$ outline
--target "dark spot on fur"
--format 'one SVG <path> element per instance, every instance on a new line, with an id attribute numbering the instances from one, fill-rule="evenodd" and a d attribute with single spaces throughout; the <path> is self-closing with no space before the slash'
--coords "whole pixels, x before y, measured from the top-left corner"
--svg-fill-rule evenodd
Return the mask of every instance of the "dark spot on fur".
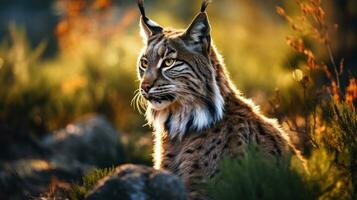
<path id="1" fill-rule="evenodd" d="M 218 127 L 214 129 L 214 133 L 219 133 L 221 129 Z"/>
<path id="2" fill-rule="evenodd" d="M 219 145 L 223 142 L 221 141 L 223 140 L 219 139 L 216 144 Z"/>
<path id="3" fill-rule="evenodd" d="M 200 145 L 197 147 L 197 150 L 201 150 L 203 147 L 204 146 Z"/>
<path id="4" fill-rule="evenodd" d="M 217 147 L 214 145 L 211 147 L 210 148 L 208 151 L 211 151 L 215 149 Z"/>
<path id="5" fill-rule="evenodd" d="M 242 105 L 237 101 L 236 102 L 235 100 L 234 105 L 238 106 Z"/>
<path id="6" fill-rule="evenodd" d="M 204 155 L 207 156 L 209 155 L 211 151 L 212 151 L 217 147 L 214 145 L 208 149 L 205 153 Z"/>
<path id="7" fill-rule="evenodd" d="M 171 158 L 175 157 L 174 156 L 174 155 L 169 153 L 165 155 L 168 157 Z"/>
<path id="8" fill-rule="evenodd" d="M 258 131 L 260 135 L 266 135 L 266 133 L 261 124 L 257 124 Z"/>
<path id="9" fill-rule="evenodd" d="M 238 140 L 237 145 L 240 146 L 242 145 L 242 141 L 240 140 Z"/>
<path id="10" fill-rule="evenodd" d="M 217 154 L 214 154 L 213 157 L 213 159 L 217 159 Z"/>
<path id="11" fill-rule="evenodd" d="M 234 129 L 233 128 L 232 126 L 228 126 L 228 131 L 227 129 L 228 133 L 232 133 Z"/>
<path id="12" fill-rule="evenodd" d="M 281 155 L 281 152 L 282 154 L 280 147 L 279 149 L 278 141 L 276 141 L 280 139 L 281 141 L 281 138 L 275 138 L 273 135 L 266 133 L 265 137 L 266 137 L 273 143 L 274 149 L 275 149 L 277 154 L 280 155 Z M 264 130 L 261 124 L 258 124 L 258 128 L 260 133 L 263 133 L 264 131 Z"/>
<path id="13" fill-rule="evenodd" d="M 228 141 L 224 146 L 223 149 L 225 149 L 229 147 Z"/>
<path id="14" fill-rule="evenodd" d="M 273 149 L 272 151 L 271 149 L 270 154 L 275 155 L 276 155 L 276 153 Z"/>
<path id="15" fill-rule="evenodd" d="M 189 149 L 185 151 L 185 153 L 192 154 L 194 151 L 195 150 Z"/>
<path id="16" fill-rule="evenodd" d="M 208 166 L 208 162 L 205 162 L 204 165 L 206 168 Z"/>
<path id="17" fill-rule="evenodd" d="M 199 169 L 200 168 L 198 164 L 199 163 L 194 163 L 192 166 L 192 168 L 197 169 Z"/>

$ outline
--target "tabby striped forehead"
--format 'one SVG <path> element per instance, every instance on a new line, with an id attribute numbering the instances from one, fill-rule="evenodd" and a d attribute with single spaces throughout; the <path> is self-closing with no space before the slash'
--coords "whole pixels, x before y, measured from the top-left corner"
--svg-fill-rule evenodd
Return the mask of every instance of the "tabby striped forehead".
<path id="1" fill-rule="evenodd" d="M 166 58 L 171 58 L 176 59 L 180 50 L 179 46 L 180 40 L 176 37 L 175 37 L 177 33 L 170 32 L 170 35 L 166 34 L 162 34 L 151 37 L 148 41 L 145 49 L 143 55 L 148 61 L 150 66 L 155 66 L 160 69 L 160 59 L 161 61 Z"/>
<path id="2" fill-rule="evenodd" d="M 147 44 L 146 53 L 156 54 L 161 57 L 165 56 L 166 51 L 170 52 L 171 54 L 173 50 L 174 40 L 178 40 L 178 35 L 179 37 L 182 33 L 182 31 L 177 31 L 165 30 L 162 34 L 158 34 L 153 36 L 148 39 Z"/>
<path id="3" fill-rule="evenodd" d="M 149 59 L 163 58 L 163 57 L 167 56 L 171 56 L 177 51 L 171 46 L 170 45 L 168 39 L 164 38 L 158 38 L 158 39 L 151 41 L 153 42 L 148 43 L 148 45 L 145 52 L 145 56 Z"/>
<path id="4" fill-rule="evenodd" d="M 146 56 L 149 61 L 165 57 L 176 58 L 180 57 L 180 59 L 188 61 L 194 58 L 202 60 L 208 60 L 205 56 L 198 52 L 194 50 L 195 47 L 196 46 L 186 42 L 182 37 L 184 31 L 178 30 L 165 30 L 162 34 L 158 34 L 151 37 L 147 40 L 146 47 L 144 50 L 143 56 Z"/>

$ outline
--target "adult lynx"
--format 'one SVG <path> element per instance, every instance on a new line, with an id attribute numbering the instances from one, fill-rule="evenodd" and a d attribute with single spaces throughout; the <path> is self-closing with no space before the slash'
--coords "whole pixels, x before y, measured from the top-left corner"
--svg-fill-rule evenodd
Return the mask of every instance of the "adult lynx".
<path id="1" fill-rule="evenodd" d="M 146 17 L 142 0 L 138 2 L 141 13 L 141 32 L 145 42 L 145 46 L 139 58 L 138 65 L 138 75 L 140 80 L 141 94 L 147 101 L 146 117 L 149 124 L 153 126 L 155 139 L 154 150 L 154 167 L 160 169 L 166 169 L 173 172 L 182 177 L 189 189 L 193 179 L 200 179 L 214 176 L 217 172 L 218 163 L 224 155 L 235 157 L 244 154 L 249 144 L 254 144 L 270 154 L 279 157 L 289 150 L 288 138 L 275 121 L 264 117 L 253 103 L 241 96 L 237 89 L 231 84 L 221 57 L 212 42 L 210 34 L 210 27 L 206 10 L 209 1 L 204 1 L 200 12 L 186 30 L 165 29 Z M 198 197 L 206 198 L 194 192 L 189 193 L 190 198 Z"/>

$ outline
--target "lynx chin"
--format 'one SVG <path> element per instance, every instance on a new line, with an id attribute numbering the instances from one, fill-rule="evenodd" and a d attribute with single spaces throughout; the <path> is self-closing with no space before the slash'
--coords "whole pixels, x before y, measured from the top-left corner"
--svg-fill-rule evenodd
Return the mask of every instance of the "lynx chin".
<path id="1" fill-rule="evenodd" d="M 176 174 L 182 178 L 186 185 L 190 190 L 194 179 L 200 180 L 212 177 L 218 173 L 218 164 L 223 156 L 238 157 L 244 155 L 249 144 L 254 144 L 273 156 L 280 157 L 292 149 L 287 135 L 279 126 L 275 120 L 267 118 L 260 113 L 258 108 L 249 100 L 243 97 L 231 82 L 222 59 L 214 45 L 210 33 L 210 26 L 206 9 L 208 5 L 208 0 L 203 1 L 200 13 L 194 19 L 186 30 L 165 29 L 146 16 L 142 0 L 138 0 L 138 4 L 141 14 L 140 24 L 141 32 L 145 45 L 138 59 L 138 75 L 140 82 L 140 94 L 146 101 L 147 106 L 145 115 L 149 125 L 154 128 L 154 167 L 158 169 L 166 169 Z M 206 199 L 204 195 L 192 189 L 189 193 L 189 199 Z"/>

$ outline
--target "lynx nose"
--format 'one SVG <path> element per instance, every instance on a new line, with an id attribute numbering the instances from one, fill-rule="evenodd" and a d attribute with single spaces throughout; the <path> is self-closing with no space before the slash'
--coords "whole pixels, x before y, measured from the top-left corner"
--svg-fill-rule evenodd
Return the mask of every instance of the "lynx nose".
<path id="1" fill-rule="evenodd" d="M 141 85 L 141 89 L 146 93 L 148 93 L 151 87 L 151 84 L 147 82 L 143 82 Z"/>

